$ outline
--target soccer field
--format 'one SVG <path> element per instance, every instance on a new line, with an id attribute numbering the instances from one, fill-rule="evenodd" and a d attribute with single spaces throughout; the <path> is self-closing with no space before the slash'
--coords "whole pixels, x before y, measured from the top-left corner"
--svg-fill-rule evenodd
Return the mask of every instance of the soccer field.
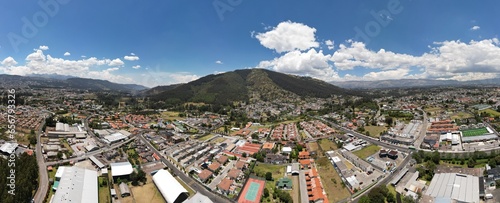
<path id="1" fill-rule="evenodd" d="M 489 133 L 487 129 L 485 128 L 479 128 L 477 129 L 463 130 L 462 133 L 464 137 L 477 136 Z"/>

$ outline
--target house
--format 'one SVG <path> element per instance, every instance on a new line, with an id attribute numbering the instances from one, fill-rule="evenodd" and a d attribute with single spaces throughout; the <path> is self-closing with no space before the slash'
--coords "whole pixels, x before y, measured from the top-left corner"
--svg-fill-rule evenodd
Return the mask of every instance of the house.
<path id="1" fill-rule="evenodd" d="M 213 172 L 216 173 L 221 166 L 221 164 L 217 162 L 214 162 L 208 166 L 208 169 Z"/>
<path id="2" fill-rule="evenodd" d="M 310 153 L 307 151 L 302 151 L 298 153 L 300 154 L 299 155 L 298 158 L 301 159 L 310 159 Z"/>
<path id="3" fill-rule="evenodd" d="M 309 159 L 301 159 L 303 160 L 299 160 L 300 165 L 301 169 L 310 169 L 311 167 L 311 160 Z"/>
<path id="4" fill-rule="evenodd" d="M 279 179 L 277 183 L 277 187 L 280 189 L 284 190 L 288 190 L 292 189 L 293 183 L 292 185 L 292 180 L 290 178 L 284 177 L 280 179 Z"/>
<path id="5" fill-rule="evenodd" d="M 237 163 L 236 161 L 235 167 L 240 170 L 245 170 L 246 168 L 246 162 L 242 161 L 238 161 Z"/>
<path id="6" fill-rule="evenodd" d="M 387 157 L 387 155 L 388 155 L 386 150 L 385 149 L 381 149 L 379 153 L 379 157 Z"/>
<path id="7" fill-rule="evenodd" d="M 222 193 L 227 195 L 228 193 L 229 195 L 231 185 L 232 185 L 234 181 L 228 178 L 226 178 L 220 182 L 217 186 L 217 187 Z"/>
<path id="8" fill-rule="evenodd" d="M 290 154 L 292 152 L 292 148 L 290 147 L 283 147 L 282 149 L 282 153 L 285 154 Z"/>
<path id="9" fill-rule="evenodd" d="M 492 168 L 488 170 L 487 171 L 487 177 L 491 179 L 498 180 L 500 179 L 500 168 L 498 167 L 496 168 Z"/>
<path id="10" fill-rule="evenodd" d="M 219 157 L 217 161 L 221 164 L 224 165 L 227 163 L 228 159 L 228 157 L 224 155 L 223 155 Z"/>
<path id="11" fill-rule="evenodd" d="M 213 175 L 212 171 L 210 171 L 206 169 L 205 169 L 200 173 L 198 175 L 199 179 L 204 183 L 208 181 L 206 180 L 209 180 Z"/>
<path id="12" fill-rule="evenodd" d="M 387 156 L 392 159 L 397 159 L 398 157 L 398 151 L 392 150 L 388 153 L 388 155 Z"/>
<path id="13" fill-rule="evenodd" d="M 234 169 L 234 168 L 232 169 L 228 172 L 227 177 L 228 177 L 233 180 L 237 180 L 241 174 L 242 172 L 242 171 L 238 169 Z"/>

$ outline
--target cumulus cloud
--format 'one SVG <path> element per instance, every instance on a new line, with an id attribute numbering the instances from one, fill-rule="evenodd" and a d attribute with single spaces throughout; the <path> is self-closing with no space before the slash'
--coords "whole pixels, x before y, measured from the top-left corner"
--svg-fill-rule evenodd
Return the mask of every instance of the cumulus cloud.
<path id="1" fill-rule="evenodd" d="M 223 64 L 223 62 L 219 60 L 215 61 L 216 64 Z"/>
<path id="2" fill-rule="evenodd" d="M 120 66 L 124 65 L 124 62 L 118 58 L 115 59 L 110 61 L 108 65 L 111 66 Z"/>
<path id="3" fill-rule="evenodd" d="M 124 59 L 130 61 L 134 61 L 139 60 L 139 57 L 137 56 L 133 53 L 132 53 L 128 56 L 124 56 Z"/>
<path id="4" fill-rule="evenodd" d="M 330 50 L 334 49 L 334 42 L 331 40 L 326 40 L 325 43 L 326 44 L 328 49 Z"/>
<path id="5" fill-rule="evenodd" d="M 13 66 L 18 64 L 17 61 L 13 60 L 15 59 L 13 58 L 10 56 L 6 58 L 0 63 L 4 66 L 8 67 Z"/>
<path id="6" fill-rule="evenodd" d="M 289 21 L 285 21 L 280 23 L 275 27 L 266 32 L 262 33 L 258 33 L 254 36 L 259 40 L 260 44 L 267 48 L 272 49 L 279 53 L 288 52 L 296 50 L 307 50 L 311 48 L 315 48 L 319 46 L 319 44 L 316 40 L 315 35 L 316 29 L 308 26 L 301 23 L 297 23 Z"/>
<path id="7" fill-rule="evenodd" d="M 72 54 L 70 52 L 66 52 L 62 55 L 66 56 L 70 56 Z"/>
<path id="8" fill-rule="evenodd" d="M 40 47 L 39 45 L 39 49 L 43 51 L 45 51 L 49 49 L 49 47 L 45 45 L 41 45 Z"/>
<path id="9" fill-rule="evenodd" d="M 142 67 L 140 65 L 136 65 L 131 67 L 134 69 L 140 69 Z"/>
<path id="10" fill-rule="evenodd" d="M 306 52 L 302 52 L 297 50 L 289 52 L 282 56 L 268 61 L 261 61 L 256 68 L 262 68 L 269 69 L 280 72 L 301 75 L 313 77 L 329 81 L 338 78 L 338 73 L 334 70 L 332 66 L 329 62 L 332 55 L 326 55 L 321 51 L 317 52 L 315 49 L 311 49 Z"/>
<path id="11" fill-rule="evenodd" d="M 42 49 L 38 49 L 26 56 L 24 64 L 18 64 L 12 57 L 8 57 L 2 61 L 0 68 L 1 72 L 8 74 L 18 75 L 39 74 L 56 74 L 76 76 L 76 77 L 91 78 L 108 80 L 113 82 L 122 83 L 133 83 L 134 79 L 127 77 L 115 73 L 120 69 L 117 67 L 111 67 L 107 66 L 113 61 L 109 59 L 98 59 L 94 57 L 86 58 L 78 60 L 68 60 L 61 58 L 56 58 L 45 54 Z"/>
<path id="12" fill-rule="evenodd" d="M 480 26 L 474 26 L 471 28 L 470 29 L 474 31 L 476 30 L 479 30 L 480 28 Z"/>

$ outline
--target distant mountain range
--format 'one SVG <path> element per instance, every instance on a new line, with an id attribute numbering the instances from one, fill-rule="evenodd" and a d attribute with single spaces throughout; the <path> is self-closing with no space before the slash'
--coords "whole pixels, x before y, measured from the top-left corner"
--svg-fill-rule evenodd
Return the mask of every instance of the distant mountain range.
<path id="1" fill-rule="evenodd" d="M 352 94 L 348 91 L 326 82 L 308 77 L 303 77 L 285 74 L 263 69 L 242 69 L 215 75 L 211 74 L 194 81 L 184 84 L 169 86 L 155 87 L 144 92 L 145 95 L 150 96 L 153 100 L 162 101 L 169 103 L 200 102 L 214 104 L 227 104 L 237 101 L 249 101 L 256 100 L 269 101 L 278 99 L 283 100 L 287 100 L 303 97 L 311 97 L 324 98 L 333 95 L 343 95 Z"/>
<path id="2" fill-rule="evenodd" d="M 500 78 L 494 78 L 496 79 L 474 80 L 468 81 L 446 80 L 419 79 L 410 79 L 390 80 L 368 81 L 352 81 L 334 82 L 330 83 L 343 88 L 354 89 L 370 89 L 393 88 L 400 88 L 423 87 L 428 87 L 451 86 L 469 86 L 492 85 L 500 85 Z"/>
<path id="3" fill-rule="evenodd" d="M 24 76 L 12 75 L 0 74 L 0 85 L 3 87 L 26 88 L 69 88 L 85 90 L 102 91 L 117 91 L 128 92 L 139 91 L 144 90 L 149 88 L 141 85 L 131 84 L 120 84 L 114 83 L 104 80 L 91 79 L 60 75 L 55 74 L 47 75 L 40 75 Z"/>

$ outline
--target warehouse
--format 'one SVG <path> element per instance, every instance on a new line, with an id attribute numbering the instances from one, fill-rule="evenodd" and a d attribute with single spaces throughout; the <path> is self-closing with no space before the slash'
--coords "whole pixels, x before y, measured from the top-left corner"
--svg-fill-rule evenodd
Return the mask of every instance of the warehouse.
<path id="1" fill-rule="evenodd" d="M 133 170 L 132 165 L 128 162 L 119 162 L 115 163 L 112 163 L 110 164 L 111 168 L 111 172 L 112 176 L 115 181 L 119 178 L 122 178 L 129 179 L 130 174 L 134 173 L 133 172 Z"/>
<path id="2" fill-rule="evenodd" d="M 475 176 L 468 175 L 455 173 L 441 173 L 439 174 L 435 174 L 425 194 L 431 197 L 438 199 L 443 199 L 454 200 L 460 202 L 478 203 L 480 200 L 480 185 L 479 178 Z"/>
<path id="3" fill-rule="evenodd" d="M 56 191 L 51 201 L 51 202 L 55 203 L 84 202 L 98 202 L 98 189 L 97 172 L 95 171 L 77 167 L 73 166 L 74 167 L 67 167 L 62 170 L 60 169 L 62 174 Z"/>
<path id="4" fill-rule="evenodd" d="M 161 169 L 153 176 L 153 181 L 157 187 L 160 192 L 168 203 L 179 203 L 184 201 L 189 197 L 189 193 L 187 191 L 167 170 Z"/>

